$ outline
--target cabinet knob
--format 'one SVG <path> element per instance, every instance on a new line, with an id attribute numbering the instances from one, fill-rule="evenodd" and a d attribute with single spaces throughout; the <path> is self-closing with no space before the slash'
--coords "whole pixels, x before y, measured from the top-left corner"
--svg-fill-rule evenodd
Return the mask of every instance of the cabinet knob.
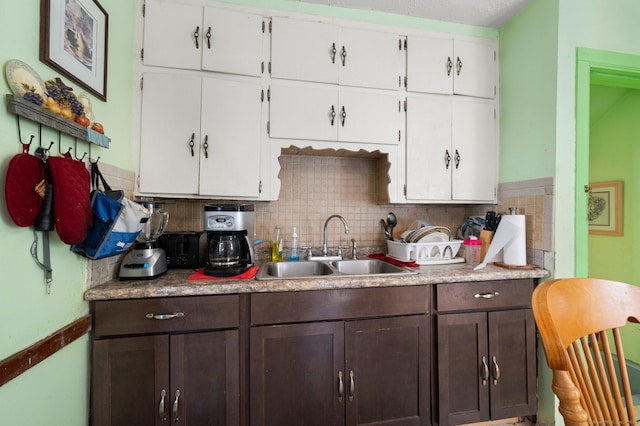
<path id="1" fill-rule="evenodd" d="M 450 56 L 449 58 L 448 56 L 446 66 L 447 72 L 447 76 L 449 76 L 451 75 L 451 71 L 453 67 L 453 64 Z"/>
<path id="2" fill-rule="evenodd" d="M 347 51 L 346 50 L 345 46 L 343 46 L 341 51 L 341 55 L 342 65 L 345 66 L 346 62 Z"/>
<path id="3" fill-rule="evenodd" d="M 445 156 L 444 158 L 445 162 L 445 166 L 446 170 L 448 170 L 451 160 L 451 156 L 447 148 L 445 151 Z"/>
<path id="4" fill-rule="evenodd" d="M 347 115 L 346 110 L 344 106 L 342 106 L 341 109 L 341 124 L 343 128 L 344 126 L 346 121 L 346 117 Z"/>
<path id="5" fill-rule="evenodd" d="M 335 110 L 334 105 L 331 106 L 330 115 L 330 123 L 333 127 L 336 115 L 336 114 Z"/>
<path id="6" fill-rule="evenodd" d="M 205 156 L 205 158 L 208 158 L 208 146 L 209 148 L 208 141 L 208 135 L 205 135 L 205 139 L 203 145 Z"/>
<path id="7" fill-rule="evenodd" d="M 194 157 L 194 148 L 195 142 L 194 144 L 195 133 L 192 133 L 189 143 L 189 145 L 191 152 L 191 156 Z"/>
<path id="8" fill-rule="evenodd" d="M 457 75 L 459 76 L 463 65 L 461 60 L 458 56 L 456 60 Z"/>
<path id="9" fill-rule="evenodd" d="M 332 46 L 330 51 L 332 63 L 335 63 L 335 59 L 337 51 L 335 44 L 336 43 L 332 43 Z"/>
<path id="10" fill-rule="evenodd" d="M 457 149 L 455 151 L 455 158 L 454 156 L 455 165 L 456 169 L 458 169 L 461 161 L 461 157 Z"/>
<path id="11" fill-rule="evenodd" d="M 196 48 L 197 50 L 199 47 L 199 26 L 197 26 L 193 34 L 194 39 Z"/>
<path id="12" fill-rule="evenodd" d="M 208 27 L 206 34 L 207 42 L 208 49 L 211 49 L 211 35 L 212 37 L 211 31 L 211 27 Z"/>

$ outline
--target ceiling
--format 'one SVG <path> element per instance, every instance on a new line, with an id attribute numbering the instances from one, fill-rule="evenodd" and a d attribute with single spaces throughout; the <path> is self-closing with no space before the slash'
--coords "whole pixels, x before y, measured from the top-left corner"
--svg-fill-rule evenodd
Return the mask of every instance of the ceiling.
<path id="1" fill-rule="evenodd" d="M 296 0 L 303 2 L 356 9 L 362 9 L 431 19 L 435 20 L 491 28 L 499 29 L 532 0 Z"/>

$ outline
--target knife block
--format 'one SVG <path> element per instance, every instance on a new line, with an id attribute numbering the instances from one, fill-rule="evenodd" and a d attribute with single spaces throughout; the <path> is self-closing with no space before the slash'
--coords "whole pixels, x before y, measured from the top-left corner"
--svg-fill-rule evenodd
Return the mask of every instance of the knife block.
<path id="1" fill-rule="evenodd" d="M 492 240 L 494 235 L 494 231 L 484 230 L 484 229 L 480 231 L 479 238 L 482 244 L 481 248 L 480 257 L 480 261 L 483 262 Z"/>

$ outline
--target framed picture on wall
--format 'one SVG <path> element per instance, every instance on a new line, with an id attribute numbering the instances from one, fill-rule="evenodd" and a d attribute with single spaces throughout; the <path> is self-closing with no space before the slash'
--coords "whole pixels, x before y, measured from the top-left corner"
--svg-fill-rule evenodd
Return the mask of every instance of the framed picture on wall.
<path id="1" fill-rule="evenodd" d="M 100 99 L 106 101 L 108 26 L 108 15 L 97 0 L 41 0 L 40 45 L 40 60 L 69 78 Z"/>
<path id="2" fill-rule="evenodd" d="M 588 207 L 588 215 L 589 233 L 599 235 L 623 236 L 623 185 L 622 181 L 608 181 L 610 182 L 592 183 L 589 186 Z"/>

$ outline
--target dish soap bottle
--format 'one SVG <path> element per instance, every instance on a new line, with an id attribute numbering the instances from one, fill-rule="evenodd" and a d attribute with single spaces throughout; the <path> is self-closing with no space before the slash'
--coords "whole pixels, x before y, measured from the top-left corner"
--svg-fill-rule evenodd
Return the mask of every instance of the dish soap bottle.
<path id="1" fill-rule="evenodd" d="M 291 238 L 291 249 L 290 254 L 288 258 L 289 261 L 298 261 L 299 257 L 297 253 L 297 244 L 298 236 L 296 231 L 296 227 L 293 227 L 293 230 Z"/>
<path id="2" fill-rule="evenodd" d="M 282 260 L 282 241 L 280 235 L 280 226 L 276 225 L 274 232 L 274 237 L 272 242 L 271 259 L 272 262 L 277 262 Z"/>

